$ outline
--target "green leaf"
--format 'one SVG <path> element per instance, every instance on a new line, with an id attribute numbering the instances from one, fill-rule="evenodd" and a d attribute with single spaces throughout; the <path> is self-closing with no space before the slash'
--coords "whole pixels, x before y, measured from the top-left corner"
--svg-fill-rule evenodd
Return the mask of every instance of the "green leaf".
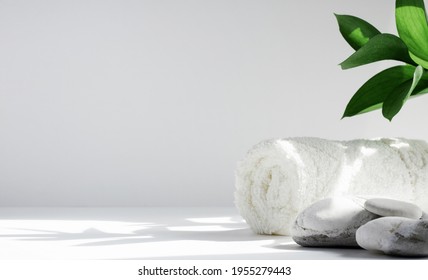
<path id="1" fill-rule="evenodd" d="M 413 54 L 414 53 L 409 52 L 409 54 L 412 59 L 416 64 L 420 65 L 426 69 L 428 69 L 428 61 L 422 59 Z"/>
<path id="2" fill-rule="evenodd" d="M 397 0 L 395 12 L 397 29 L 400 37 L 407 46 L 412 54 L 421 59 L 428 61 L 428 27 L 425 8 L 423 0 Z"/>
<path id="3" fill-rule="evenodd" d="M 383 103 L 382 109 L 382 113 L 384 117 L 391 121 L 395 115 L 399 112 L 414 90 L 419 82 L 424 72 L 423 68 L 419 65 L 415 70 L 413 76 L 413 80 L 406 81 L 393 90 L 386 98 Z"/>
<path id="4" fill-rule="evenodd" d="M 369 23 L 357 17 L 348 15 L 341 15 L 335 14 L 337 20 L 339 25 L 339 29 L 342 35 L 347 42 L 356 50 L 360 48 L 368 42 L 370 38 L 375 37 L 373 36 L 377 35 L 381 32 Z"/>
<path id="5" fill-rule="evenodd" d="M 422 95 L 428 94 L 428 87 L 426 88 L 425 88 L 421 90 L 416 92 L 415 90 L 409 98 L 409 100 L 414 98 L 417 97 L 424 96 Z"/>
<path id="6" fill-rule="evenodd" d="M 418 85 L 412 93 L 409 99 L 412 98 L 420 96 L 428 93 L 428 81 L 425 81 L 421 80 Z"/>
<path id="7" fill-rule="evenodd" d="M 346 108 L 342 118 L 353 116 L 381 108 L 382 103 L 393 90 L 406 81 L 411 80 L 415 71 L 415 67 L 410 65 L 402 65 L 389 68 L 377 74 L 367 81 L 354 95 L 349 102 Z"/>
<path id="8" fill-rule="evenodd" d="M 419 82 L 411 94 L 409 98 L 410 99 L 416 97 L 421 96 L 428 93 L 428 71 L 424 71 L 424 73 L 421 78 Z"/>
<path id="9" fill-rule="evenodd" d="M 347 69 L 371 63 L 378 61 L 391 59 L 394 60 L 398 60 L 410 64 L 415 64 L 409 55 L 408 48 L 400 38 L 394 35 L 390 34 L 378 34 L 369 40 L 367 44 L 366 44 L 358 50 L 347 59 L 340 64 L 343 69 Z"/>

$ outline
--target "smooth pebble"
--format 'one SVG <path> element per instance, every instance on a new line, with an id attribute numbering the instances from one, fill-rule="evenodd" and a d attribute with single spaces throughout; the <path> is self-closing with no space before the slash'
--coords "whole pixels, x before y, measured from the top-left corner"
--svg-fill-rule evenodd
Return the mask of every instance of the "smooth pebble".
<path id="1" fill-rule="evenodd" d="M 292 237 L 295 242 L 302 246 L 317 247 L 354 247 L 358 246 L 355 237 L 356 230 L 362 225 L 380 216 L 378 216 L 364 209 L 360 202 L 357 198 L 339 197 L 334 197 L 321 200 L 313 204 L 301 212 L 297 217 L 292 230 Z"/>
<path id="2" fill-rule="evenodd" d="M 356 233 L 356 238 L 358 245 L 365 249 L 390 255 L 413 257 L 419 257 L 428 256 L 428 220 L 418 220 L 401 217 L 383 217 L 369 222 L 359 228 Z"/>
<path id="3" fill-rule="evenodd" d="M 417 205 L 407 202 L 392 199 L 382 198 L 373 198 L 366 201 L 364 205 L 365 209 L 373 213 L 383 217 L 392 216 L 405 217 L 415 219 L 419 219 L 422 215 L 422 211 Z"/>

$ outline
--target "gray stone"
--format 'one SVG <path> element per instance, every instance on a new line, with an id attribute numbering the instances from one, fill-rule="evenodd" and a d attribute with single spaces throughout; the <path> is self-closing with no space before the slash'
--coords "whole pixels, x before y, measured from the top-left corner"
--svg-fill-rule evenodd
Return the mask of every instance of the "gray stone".
<path id="1" fill-rule="evenodd" d="M 408 218 L 417 219 L 421 218 L 422 214 L 422 210 L 416 205 L 411 203 L 397 200 L 384 198 L 373 198 L 366 201 L 364 205 L 365 209 L 377 215 L 386 217 L 389 216 L 407 217 Z"/>
<path id="2" fill-rule="evenodd" d="M 301 212 L 297 217 L 292 230 L 292 237 L 295 242 L 302 246 L 317 247 L 357 247 L 358 245 L 355 239 L 356 230 L 362 225 L 378 217 L 378 216 L 364 209 L 359 200 L 355 198 L 336 197 L 321 200 L 313 204 Z"/>
<path id="3" fill-rule="evenodd" d="M 417 257 L 428 256 L 428 220 L 418 220 L 401 217 L 383 217 L 369 222 L 362 226 L 357 230 L 356 237 L 359 246 L 365 249 L 389 255 L 412 257 Z"/>
<path id="4" fill-rule="evenodd" d="M 427 213 L 424 211 L 423 210 L 422 217 L 419 219 L 424 220 L 428 220 L 428 213 Z"/>

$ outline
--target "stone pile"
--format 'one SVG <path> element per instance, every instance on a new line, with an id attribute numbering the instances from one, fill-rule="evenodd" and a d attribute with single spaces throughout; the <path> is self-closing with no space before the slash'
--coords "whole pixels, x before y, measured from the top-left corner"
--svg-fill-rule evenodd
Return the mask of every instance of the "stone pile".
<path id="1" fill-rule="evenodd" d="M 419 257 L 428 256 L 428 224 L 427 215 L 416 205 L 407 202 L 383 198 L 364 199 L 355 197 L 334 197 L 321 200 L 311 205 L 300 213 L 297 217 L 292 230 L 293 240 L 301 246 L 314 247 L 360 247 L 372 251 L 389 255 L 412 257 Z"/>

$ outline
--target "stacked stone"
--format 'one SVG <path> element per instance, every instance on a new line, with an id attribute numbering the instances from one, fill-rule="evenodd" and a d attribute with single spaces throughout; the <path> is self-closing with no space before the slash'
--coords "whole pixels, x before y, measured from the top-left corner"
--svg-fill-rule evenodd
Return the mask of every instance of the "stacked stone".
<path id="1" fill-rule="evenodd" d="M 360 247 L 372 251 L 392 255 L 412 257 L 428 256 L 428 224 L 427 215 L 416 205 L 407 202 L 383 198 L 364 199 L 353 197 L 335 197 L 318 201 L 299 213 L 294 224 L 292 232 L 293 240 L 302 246 L 315 247 Z"/>

